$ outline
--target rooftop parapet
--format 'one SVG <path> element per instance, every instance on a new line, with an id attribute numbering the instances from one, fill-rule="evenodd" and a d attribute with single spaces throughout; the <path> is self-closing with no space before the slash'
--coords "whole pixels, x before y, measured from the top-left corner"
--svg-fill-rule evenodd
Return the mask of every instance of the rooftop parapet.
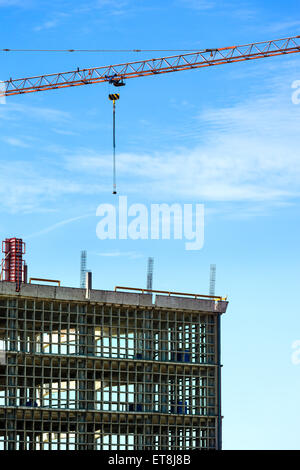
<path id="1" fill-rule="evenodd" d="M 161 308 L 196 311 L 201 311 L 217 313 L 225 313 L 227 308 L 228 302 L 226 298 L 215 296 L 209 296 L 198 294 L 192 294 L 163 291 L 158 291 L 135 288 L 116 287 L 115 291 L 91 289 L 89 299 L 86 299 L 86 289 L 78 288 L 45 285 L 39 284 L 21 284 L 20 291 L 16 292 L 14 283 L 3 281 L 0 284 L 0 296 L 26 297 L 31 298 L 55 300 L 62 301 L 92 303 L 111 304 Z M 127 292 L 119 292 L 120 289 L 127 290 Z"/>

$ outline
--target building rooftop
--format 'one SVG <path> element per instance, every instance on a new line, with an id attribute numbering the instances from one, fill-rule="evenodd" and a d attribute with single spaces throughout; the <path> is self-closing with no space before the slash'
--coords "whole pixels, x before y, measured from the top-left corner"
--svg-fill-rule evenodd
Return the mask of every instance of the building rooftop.
<path id="1" fill-rule="evenodd" d="M 205 298 L 194 298 L 198 295 L 190 294 L 178 295 L 172 292 L 163 294 L 153 292 L 153 296 L 151 293 L 129 292 L 123 292 L 104 290 L 92 289 L 87 293 L 87 289 L 36 284 L 22 283 L 19 291 L 16 292 L 15 284 L 11 282 L 0 281 L 0 295 L 5 296 L 23 297 L 63 301 L 75 302 L 111 304 L 137 306 L 147 308 L 163 308 L 177 310 L 201 311 L 221 314 L 226 312 L 228 302 L 220 297 L 212 298 L 207 297 Z"/>

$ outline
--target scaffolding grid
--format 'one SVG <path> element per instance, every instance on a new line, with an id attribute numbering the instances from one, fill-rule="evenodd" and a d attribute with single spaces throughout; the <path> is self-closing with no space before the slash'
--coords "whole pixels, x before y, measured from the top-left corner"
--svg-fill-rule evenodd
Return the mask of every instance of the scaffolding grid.
<path id="1" fill-rule="evenodd" d="M 65 301 L 49 298 L 44 299 L 15 295 L 0 294 L 0 449 L 11 450 L 92 450 L 146 450 L 219 449 L 221 444 L 220 361 L 219 331 L 220 313 L 213 307 L 212 311 L 168 308 L 161 308 L 152 303 L 148 306 L 124 305 L 116 303 Z M 208 301 L 192 300 L 199 303 Z M 218 303 L 213 300 L 211 306 Z"/>

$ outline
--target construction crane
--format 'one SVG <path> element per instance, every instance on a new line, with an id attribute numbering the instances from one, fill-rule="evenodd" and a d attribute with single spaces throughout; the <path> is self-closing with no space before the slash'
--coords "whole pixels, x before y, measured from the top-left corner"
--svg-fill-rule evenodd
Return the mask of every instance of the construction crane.
<path id="1" fill-rule="evenodd" d="M 126 63 L 92 68 L 81 69 L 65 72 L 30 77 L 18 79 L 10 79 L 1 83 L 0 97 L 78 86 L 107 82 L 117 87 L 125 86 L 125 80 L 134 78 L 201 68 L 277 56 L 285 54 L 291 54 L 300 52 L 300 35 L 287 38 L 236 46 L 208 49 L 183 54 Z M 112 98 L 113 102 L 113 194 L 117 194 L 116 185 L 115 142 L 115 99 Z"/>
<path id="2" fill-rule="evenodd" d="M 9 96 L 70 87 L 87 85 L 105 82 L 110 83 L 115 86 L 124 86 L 126 80 L 137 77 L 141 77 L 201 68 L 264 58 L 296 53 L 300 52 L 300 35 L 286 38 L 235 46 L 202 50 L 195 52 L 145 60 L 113 65 L 91 68 L 79 69 L 71 71 L 30 77 L 17 79 L 12 79 L 2 82 L 1 87 L 0 96 Z"/>

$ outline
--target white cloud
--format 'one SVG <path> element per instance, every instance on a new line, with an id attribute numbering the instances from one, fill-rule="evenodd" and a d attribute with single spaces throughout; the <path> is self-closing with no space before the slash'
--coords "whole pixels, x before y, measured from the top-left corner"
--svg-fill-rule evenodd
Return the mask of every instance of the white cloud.
<path id="1" fill-rule="evenodd" d="M 180 4 L 181 2 L 183 5 L 195 10 L 208 10 L 214 8 L 216 3 L 212 0 L 180 0 Z"/>
<path id="2" fill-rule="evenodd" d="M 117 178 L 118 188 L 124 194 L 148 197 L 150 201 L 195 200 L 199 202 L 254 203 L 262 203 L 266 206 L 285 204 L 299 197 L 300 169 L 299 147 L 300 141 L 298 126 L 300 107 L 292 104 L 291 75 L 294 69 L 287 69 L 280 75 L 275 67 L 276 80 L 268 81 L 268 90 L 263 87 L 265 95 L 261 97 L 256 94 L 236 104 L 221 108 L 209 108 L 194 116 L 194 123 L 185 131 L 182 125 L 179 132 L 187 133 L 190 142 L 197 142 L 185 148 L 172 148 L 168 151 L 137 152 L 117 153 Z M 68 196 L 95 196 L 97 205 L 100 196 L 109 195 L 112 178 L 112 153 L 104 154 L 89 148 L 66 148 L 54 145 L 39 145 L 39 150 L 34 153 L 46 151 L 53 155 L 59 155 L 59 159 L 47 157 L 47 166 L 43 169 L 41 160 L 38 168 L 27 162 L 12 162 L 0 165 L 0 195 L 3 207 L 12 211 L 22 211 L 50 210 L 57 201 L 66 200 Z M 70 126 L 76 123 L 70 114 L 50 108 L 35 108 L 13 105 L 10 117 L 30 115 L 39 120 L 67 122 Z M 18 145 L 18 140 L 7 143 Z"/>
<path id="3" fill-rule="evenodd" d="M 73 198 L 77 195 L 89 195 L 98 194 L 104 191 L 105 187 L 98 183 L 90 184 L 83 181 L 78 182 L 73 179 L 65 177 L 65 175 L 57 175 L 50 167 L 37 169 L 33 163 L 21 161 L 0 162 L 0 209 L 15 213 L 46 212 L 53 211 L 53 207 L 56 207 L 58 200 L 65 203 L 68 196 Z"/>
<path id="4" fill-rule="evenodd" d="M 71 136 L 78 135 L 78 133 L 70 130 L 60 129 L 55 128 L 51 129 L 56 133 L 62 135 Z"/>
<path id="5" fill-rule="evenodd" d="M 72 117 L 71 113 L 57 109 L 48 107 L 42 107 L 26 105 L 14 102 L 9 102 L 4 106 L 0 107 L 0 114 L 1 120 L 20 120 L 24 118 L 29 119 L 50 121 L 56 123 L 66 123 L 72 121 Z"/>
<path id="6" fill-rule="evenodd" d="M 300 20 L 296 20 L 292 19 L 293 20 L 277 22 L 265 27 L 265 30 L 276 33 L 276 32 L 285 31 L 285 32 L 290 30 L 293 29 L 296 35 L 299 29 L 300 24 Z"/>
<path id="7" fill-rule="evenodd" d="M 283 98 L 275 93 L 267 98 L 250 99 L 241 103 L 221 109 L 210 109 L 198 115 L 195 133 L 198 126 L 205 127 L 207 132 L 202 141 L 192 148 L 176 149 L 167 152 L 139 153 L 124 153 L 117 155 L 117 174 L 122 183 L 122 191 L 133 194 L 140 192 L 153 198 L 193 198 L 203 201 L 259 201 L 264 202 L 287 201 L 300 196 L 300 160 L 299 155 L 300 141 L 298 126 L 300 107 L 292 106 L 289 95 Z M 80 171 L 83 178 L 85 173 L 91 179 L 93 174 L 108 175 L 111 171 L 111 156 L 82 149 L 72 156 L 66 156 L 66 164 L 69 171 Z"/>
<path id="8" fill-rule="evenodd" d="M 63 19 L 64 19 L 70 16 L 70 14 L 62 12 L 57 12 L 52 14 L 52 18 L 45 21 L 39 25 L 38 25 L 34 27 L 34 31 L 36 31 L 38 32 L 43 30 L 52 29 L 59 25 Z"/>
<path id="9" fill-rule="evenodd" d="M 87 214 L 67 219 L 64 220 L 54 224 L 39 231 L 26 236 L 25 238 L 27 239 L 37 237 L 46 234 L 59 228 L 69 224 L 95 215 L 94 213 L 92 214 Z"/>
<path id="10" fill-rule="evenodd" d="M 58 19 L 53 19 L 55 20 L 50 20 L 46 21 L 43 23 L 39 25 L 34 27 L 34 31 L 39 31 L 47 29 L 51 29 L 58 25 L 58 21 L 59 23 Z"/>
<path id="11" fill-rule="evenodd" d="M 0 7 L 4 7 L 19 6 L 23 6 L 24 2 L 25 4 L 26 2 L 22 0 L 0 0 Z"/>
<path id="12" fill-rule="evenodd" d="M 103 257 L 127 257 L 133 259 L 139 258 L 144 256 L 142 254 L 134 251 L 128 252 L 115 251 L 113 252 L 107 252 L 93 253 L 90 254 Z"/>
<path id="13" fill-rule="evenodd" d="M 77 14 L 81 14 L 93 12 L 99 10 L 105 10 L 105 13 L 112 15 L 120 15 L 125 13 L 132 9 L 136 10 L 137 6 L 136 5 L 132 6 L 128 0 L 91 0 L 93 1 L 88 1 L 81 3 L 77 5 L 73 12 Z"/>
<path id="14" fill-rule="evenodd" d="M 236 0 L 176 0 L 176 3 L 186 7 L 195 11 L 202 12 L 209 11 L 213 10 L 217 15 L 226 16 L 230 16 L 231 18 L 235 18 L 241 21 L 248 21 L 254 18 L 258 18 L 260 14 L 260 10 L 256 8 L 254 9 L 252 4 L 248 2 L 243 3 Z"/>
<path id="15" fill-rule="evenodd" d="M 23 140 L 19 139 L 20 138 L 10 137 L 3 137 L 2 140 L 8 144 L 12 146 L 23 148 L 27 148 L 31 146 Z"/>

